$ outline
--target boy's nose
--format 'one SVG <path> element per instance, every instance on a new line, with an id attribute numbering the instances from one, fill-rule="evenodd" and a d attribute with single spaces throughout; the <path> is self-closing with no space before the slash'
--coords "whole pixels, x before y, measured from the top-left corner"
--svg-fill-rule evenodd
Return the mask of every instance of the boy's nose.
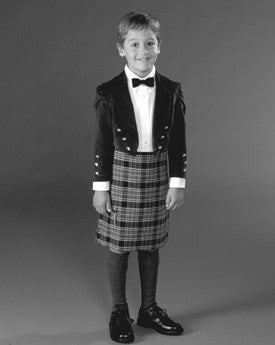
<path id="1" fill-rule="evenodd" d="M 140 51 L 140 53 L 148 53 L 148 51 L 145 46 L 141 46 Z"/>

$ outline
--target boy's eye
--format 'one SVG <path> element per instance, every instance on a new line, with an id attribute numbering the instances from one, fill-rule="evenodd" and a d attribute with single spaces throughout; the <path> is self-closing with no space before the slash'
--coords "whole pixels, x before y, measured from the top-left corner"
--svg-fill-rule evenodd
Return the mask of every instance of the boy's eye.
<path id="1" fill-rule="evenodd" d="M 138 43 L 132 43 L 131 47 L 132 46 L 133 47 L 137 47 L 138 45 Z"/>
<path id="2" fill-rule="evenodd" d="M 155 42 L 148 42 L 149 47 L 150 46 L 154 46 L 155 44 Z"/>

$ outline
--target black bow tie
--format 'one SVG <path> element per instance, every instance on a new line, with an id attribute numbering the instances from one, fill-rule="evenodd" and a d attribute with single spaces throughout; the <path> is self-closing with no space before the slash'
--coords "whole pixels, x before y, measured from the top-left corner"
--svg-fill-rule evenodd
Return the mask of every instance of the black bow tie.
<path id="1" fill-rule="evenodd" d="M 154 87 L 154 78 L 152 77 L 153 78 L 149 78 L 142 80 L 137 78 L 133 78 L 132 81 L 132 85 L 134 88 L 140 85 L 141 84 L 143 84 L 149 87 Z"/>

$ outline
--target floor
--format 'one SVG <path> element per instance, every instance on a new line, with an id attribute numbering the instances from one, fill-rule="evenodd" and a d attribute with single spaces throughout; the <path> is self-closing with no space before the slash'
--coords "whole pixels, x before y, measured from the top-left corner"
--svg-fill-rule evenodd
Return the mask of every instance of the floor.
<path id="1" fill-rule="evenodd" d="M 241 200 L 213 201 L 202 198 L 198 200 L 189 200 L 181 211 L 174 212 L 170 220 L 171 225 L 168 244 L 161 250 L 157 300 L 160 306 L 164 307 L 174 319 L 182 323 L 185 329 L 184 335 L 177 337 L 167 337 L 134 325 L 136 336 L 135 343 L 143 344 L 228 345 L 270 345 L 274 343 L 275 307 L 274 245 L 275 235 L 274 203 L 269 200 Z M 108 324 L 111 300 L 105 272 L 105 249 L 94 243 L 96 218 L 93 210 L 85 203 L 52 202 L 43 204 L 38 202 L 33 204 L 7 205 L 1 211 L 0 292 L 0 345 L 100 345 L 112 343 L 108 334 Z M 136 320 L 140 299 L 140 293 L 136 253 L 131 253 L 127 281 L 127 295 L 132 317 Z"/>

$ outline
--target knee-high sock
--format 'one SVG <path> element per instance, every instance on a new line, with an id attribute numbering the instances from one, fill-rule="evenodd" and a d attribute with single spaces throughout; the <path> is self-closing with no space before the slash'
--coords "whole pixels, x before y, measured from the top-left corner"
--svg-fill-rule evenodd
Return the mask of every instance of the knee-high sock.
<path id="1" fill-rule="evenodd" d="M 128 266 L 128 260 L 129 252 L 121 253 L 121 254 L 113 252 L 108 249 L 107 258 L 107 269 L 109 282 L 112 296 L 113 304 L 113 311 L 119 309 L 127 310 L 128 308 L 126 296 L 126 274 Z"/>
<path id="2" fill-rule="evenodd" d="M 141 287 L 142 301 L 142 308 L 148 308 L 156 303 L 156 291 L 158 274 L 159 260 L 159 249 L 152 251 L 141 251 L 143 250 L 138 251 L 139 270 L 140 276 Z"/>

